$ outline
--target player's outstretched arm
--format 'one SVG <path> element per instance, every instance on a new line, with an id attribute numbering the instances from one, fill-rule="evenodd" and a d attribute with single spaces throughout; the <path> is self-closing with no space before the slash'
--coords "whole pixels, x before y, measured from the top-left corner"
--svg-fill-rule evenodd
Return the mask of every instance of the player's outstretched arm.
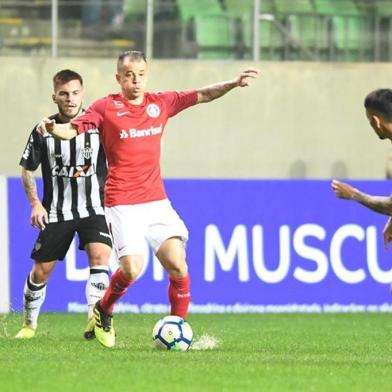
<path id="1" fill-rule="evenodd" d="M 77 132 L 75 128 L 69 123 L 62 124 L 58 124 L 53 120 L 52 120 L 46 118 L 41 121 L 37 127 L 37 131 L 43 135 L 47 133 L 51 134 L 54 137 L 63 140 L 69 140 L 76 136 L 77 136 Z"/>
<path id="2" fill-rule="evenodd" d="M 35 180 L 34 173 L 22 167 L 22 174 L 21 174 L 24 190 L 29 201 L 31 206 L 31 214 L 30 221 L 31 225 L 40 229 L 44 231 L 45 226 L 48 222 L 48 215 L 46 210 L 39 199 L 37 192 L 36 182 Z"/>
<path id="3" fill-rule="evenodd" d="M 198 89 L 197 90 L 198 95 L 198 99 L 197 103 L 206 103 L 221 97 L 234 88 L 239 87 L 247 87 L 251 79 L 256 79 L 259 74 L 259 70 L 254 68 L 250 68 L 243 71 L 234 79 L 214 84 Z"/>
<path id="4" fill-rule="evenodd" d="M 383 196 L 375 196 L 366 194 L 346 183 L 337 180 L 333 180 L 331 184 L 332 188 L 335 193 L 337 197 L 349 200 L 353 200 L 359 203 L 376 212 L 387 215 L 392 216 L 392 197 L 390 196 L 387 197 Z"/>

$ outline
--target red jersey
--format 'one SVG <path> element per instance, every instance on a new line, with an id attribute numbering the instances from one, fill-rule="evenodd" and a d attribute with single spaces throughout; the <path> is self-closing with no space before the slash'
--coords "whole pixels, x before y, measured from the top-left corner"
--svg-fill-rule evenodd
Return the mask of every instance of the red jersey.
<path id="1" fill-rule="evenodd" d="M 105 186 L 105 206 L 110 207 L 118 205 L 138 204 L 165 199 L 167 197 L 161 176 L 160 167 L 161 141 L 164 128 L 168 119 L 183 110 L 197 103 L 197 92 L 193 91 L 182 92 L 145 93 L 143 104 L 137 105 L 130 104 L 127 99 L 118 94 L 110 95 L 96 101 L 87 109 L 86 113 L 76 118 L 71 122 L 79 134 L 93 128 L 98 128 L 108 163 L 108 174 Z"/>

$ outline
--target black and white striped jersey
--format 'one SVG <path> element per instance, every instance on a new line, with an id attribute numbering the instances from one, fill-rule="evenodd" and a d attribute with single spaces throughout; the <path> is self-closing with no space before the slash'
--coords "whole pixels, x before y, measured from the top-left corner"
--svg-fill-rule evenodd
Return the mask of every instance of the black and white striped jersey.
<path id="1" fill-rule="evenodd" d="M 104 214 L 104 185 L 107 173 L 106 158 L 100 140 L 98 131 L 94 129 L 66 141 L 56 139 L 48 134 L 44 136 L 38 133 L 35 127 L 31 133 L 20 162 L 21 166 L 30 171 L 35 171 L 41 163 L 41 167 L 44 187 L 42 204 L 48 212 L 50 222 L 58 222 Z M 62 122 L 57 114 L 50 117 L 58 123 Z"/>

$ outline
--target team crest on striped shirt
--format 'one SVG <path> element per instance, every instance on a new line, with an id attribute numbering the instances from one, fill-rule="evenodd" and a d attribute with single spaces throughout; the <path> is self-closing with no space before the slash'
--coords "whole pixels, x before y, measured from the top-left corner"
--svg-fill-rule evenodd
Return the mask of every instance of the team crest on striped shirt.
<path id="1" fill-rule="evenodd" d="M 94 150 L 90 147 L 86 147 L 81 149 L 82 154 L 85 159 L 90 159 L 92 155 L 93 151 Z"/>

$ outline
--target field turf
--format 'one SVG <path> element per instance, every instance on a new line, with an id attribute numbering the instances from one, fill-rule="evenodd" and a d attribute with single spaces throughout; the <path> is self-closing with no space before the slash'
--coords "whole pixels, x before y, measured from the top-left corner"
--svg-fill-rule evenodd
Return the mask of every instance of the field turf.
<path id="1" fill-rule="evenodd" d="M 190 315 L 189 321 L 193 328 L 196 339 L 204 334 L 219 338 L 220 344 L 216 349 L 207 351 L 172 352 L 160 351 L 153 347 L 150 334 L 153 326 L 159 315 L 115 315 L 115 325 L 117 333 L 117 345 L 112 349 L 103 348 L 97 341 L 84 341 L 81 334 L 85 323 L 85 316 L 77 314 L 42 314 L 40 318 L 39 331 L 34 339 L 27 341 L 12 339 L 20 326 L 21 314 L 0 315 L 0 388 L 1 392 L 16 391 L 68 391 L 72 392 L 105 391 L 196 391 L 366 391 L 392 391 L 392 314 L 340 314 Z"/>

